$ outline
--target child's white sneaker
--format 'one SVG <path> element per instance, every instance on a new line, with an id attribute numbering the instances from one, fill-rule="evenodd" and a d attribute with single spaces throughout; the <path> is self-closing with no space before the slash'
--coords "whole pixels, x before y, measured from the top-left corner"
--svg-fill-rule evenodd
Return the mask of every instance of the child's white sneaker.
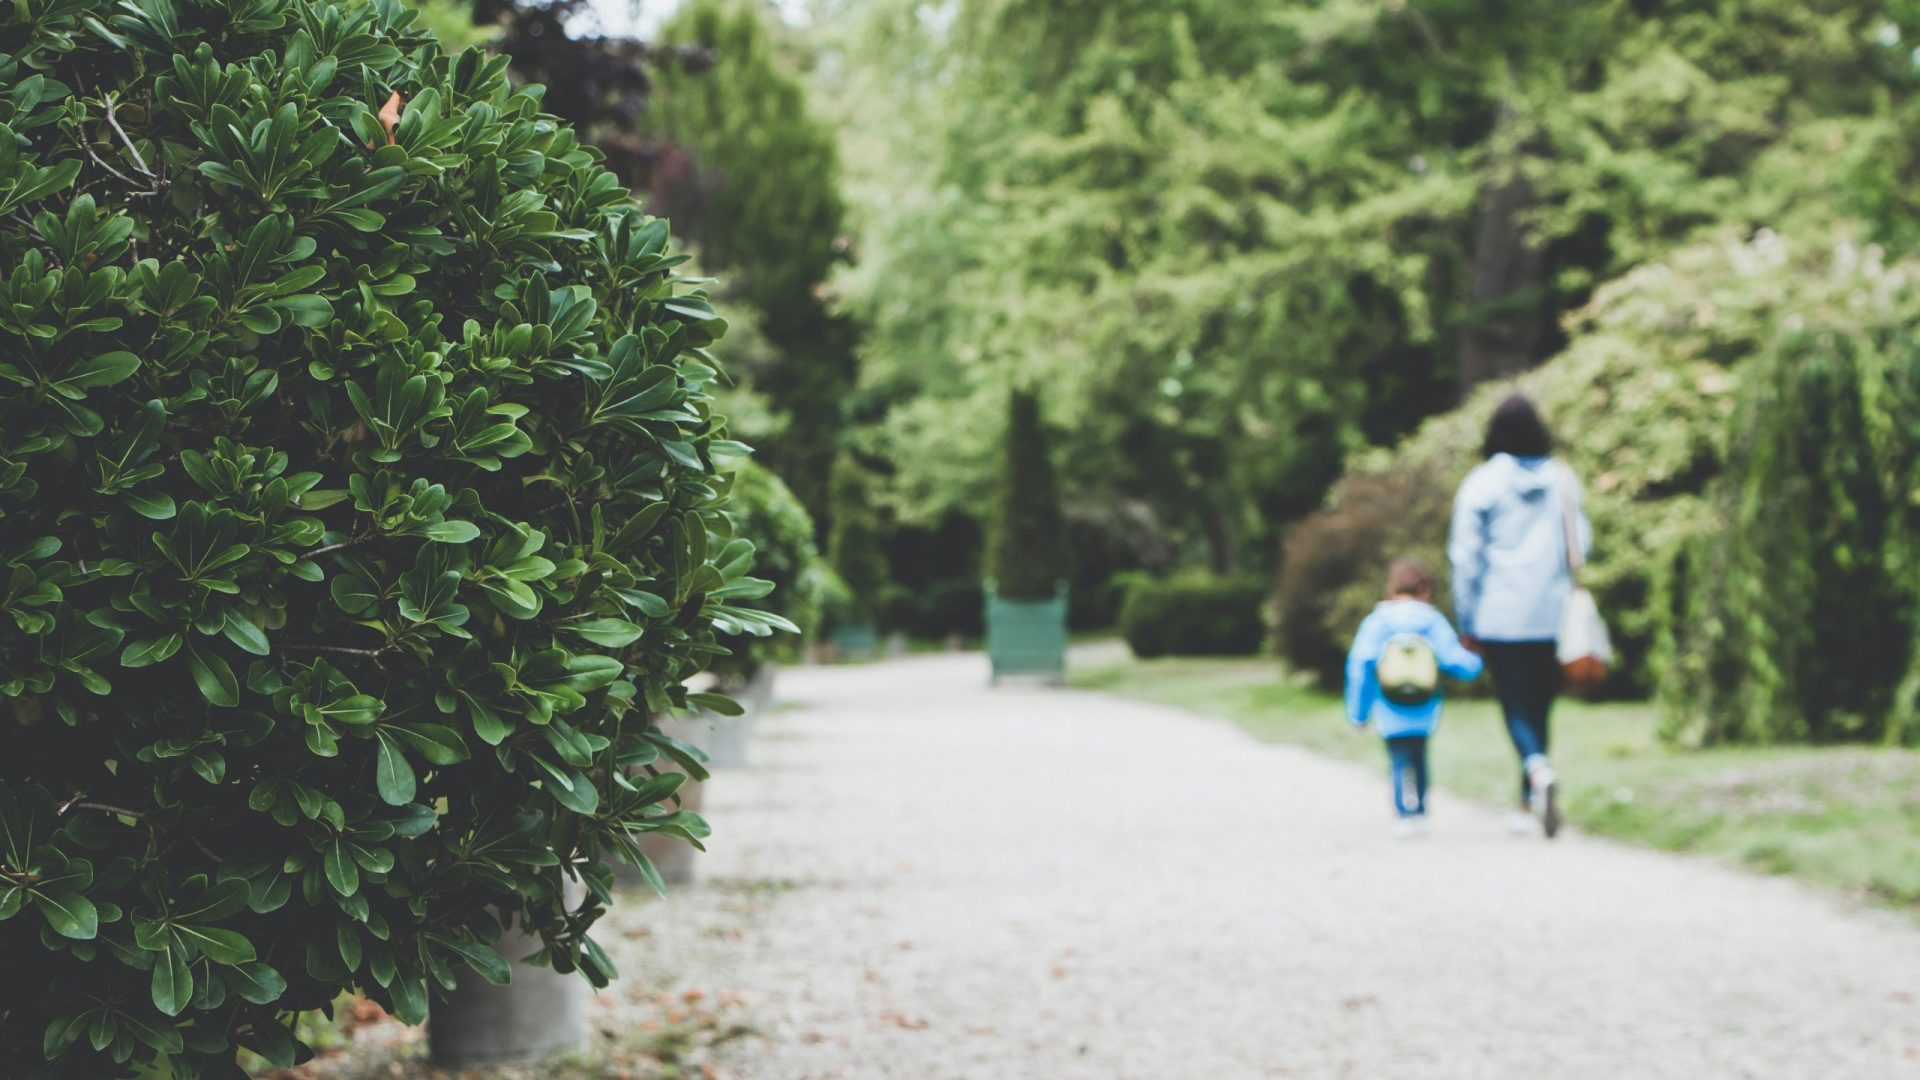
<path id="1" fill-rule="evenodd" d="M 1507 832 L 1516 837 L 1523 837 L 1532 836 L 1539 827 L 1531 813 L 1524 809 L 1517 809 L 1508 814 L 1507 825 Z"/>
<path id="2" fill-rule="evenodd" d="M 1399 841 L 1409 841 L 1417 838 L 1422 834 L 1421 823 L 1420 819 L 1412 817 L 1397 817 L 1393 825 L 1393 838 Z"/>

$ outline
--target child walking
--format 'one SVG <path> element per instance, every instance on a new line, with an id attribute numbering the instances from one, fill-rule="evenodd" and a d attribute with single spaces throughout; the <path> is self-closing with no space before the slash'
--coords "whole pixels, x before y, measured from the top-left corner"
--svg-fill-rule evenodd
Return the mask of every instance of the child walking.
<path id="1" fill-rule="evenodd" d="M 1362 622 L 1347 660 L 1345 701 L 1348 719 L 1359 728 L 1372 721 L 1387 747 L 1391 768 L 1397 835 L 1408 837 L 1424 832 L 1428 782 L 1427 743 L 1438 722 L 1441 705 L 1440 675 L 1470 680 L 1482 672 L 1482 659 L 1464 646 L 1448 620 L 1432 605 L 1433 571 L 1418 558 L 1396 559 L 1388 569 L 1386 596 Z"/>

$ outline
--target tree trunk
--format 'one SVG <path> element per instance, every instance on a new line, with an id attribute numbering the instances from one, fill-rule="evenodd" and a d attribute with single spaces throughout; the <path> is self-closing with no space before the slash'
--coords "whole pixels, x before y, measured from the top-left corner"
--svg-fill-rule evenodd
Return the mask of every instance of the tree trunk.
<path id="1" fill-rule="evenodd" d="M 1462 397 L 1481 382 L 1509 377 L 1535 365 L 1549 311 L 1546 289 L 1550 270 L 1544 247 L 1531 243 L 1521 220 L 1538 202 L 1537 194 L 1524 178 L 1518 175 L 1491 184 L 1482 192 L 1472 258 L 1470 320 L 1459 343 L 1459 372 Z M 1512 109 L 1502 104 L 1500 124 L 1511 123 Z"/>
<path id="2" fill-rule="evenodd" d="M 1238 532 L 1232 519 L 1232 512 L 1217 500 L 1208 500 L 1202 508 L 1203 524 L 1209 549 L 1211 569 L 1217 574 L 1226 575 L 1237 573 L 1239 566 L 1239 547 Z"/>

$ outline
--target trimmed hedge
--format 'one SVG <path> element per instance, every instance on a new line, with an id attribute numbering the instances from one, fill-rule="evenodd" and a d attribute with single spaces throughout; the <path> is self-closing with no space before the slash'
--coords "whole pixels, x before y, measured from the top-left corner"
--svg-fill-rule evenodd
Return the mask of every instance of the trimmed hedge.
<path id="1" fill-rule="evenodd" d="M 1123 636 L 1136 656 L 1145 659 L 1163 656 L 1252 655 L 1259 651 L 1266 633 L 1263 611 L 1268 585 L 1256 577 L 1223 577 L 1193 570 L 1160 580 L 1138 575 L 1131 581 L 1119 616 Z"/>
<path id="2" fill-rule="evenodd" d="M 1051 600 L 1057 596 L 1068 575 L 1070 562 L 1065 523 L 1038 399 L 1032 391 L 1010 391 L 998 501 L 990 526 L 988 561 L 989 576 L 998 597 L 1008 600 Z"/>
<path id="3" fill-rule="evenodd" d="M 833 466 L 829 483 L 831 511 L 827 558 L 836 580 L 825 601 L 825 621 L 832 626 L 872 626 L 884 612 L 889 582 L 888 568 L 881 544 L 882 519 L 873 497 L 874 479 L 871 473 L 849 453 L 843 453 Z"/>

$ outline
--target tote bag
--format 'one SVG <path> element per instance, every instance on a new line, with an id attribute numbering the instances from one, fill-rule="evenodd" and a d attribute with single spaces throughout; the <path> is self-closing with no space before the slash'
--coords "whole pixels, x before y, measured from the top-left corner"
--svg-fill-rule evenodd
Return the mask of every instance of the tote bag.
<path id="1" fill-rule="evenodd" d="M 1585 559 L 1580 548 L 1574 479 L 1569 468 L 1562 466 L 1560 500 L 1562 505 L 1563 531 L 1569 570 L 1574 580 L 1574 586 L 1562 613 L 1557 642 L 1557 658 L 1561 666 L 1566 689 L 1577 694 L 1591 691 L 1605 681 L 1614 658 L 1609 632 L 1590 590 L 1579 582 Z"/>

